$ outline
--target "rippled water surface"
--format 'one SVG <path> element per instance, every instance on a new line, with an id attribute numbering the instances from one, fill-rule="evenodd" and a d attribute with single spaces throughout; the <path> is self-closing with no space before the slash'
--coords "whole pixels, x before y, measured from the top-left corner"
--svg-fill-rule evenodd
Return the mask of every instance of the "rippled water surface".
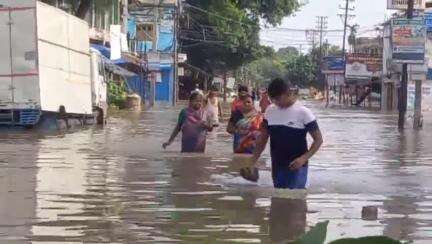
<path id="1" fill-rule="evenodd" d="M 308 192 L 276 191 L 272 189 L 270 172 L 263 170 L 258 184 L 247 183 L 238 176 L 238 169 L 245 164 L 245 157 L 231 155 L 231 139 L 222 128 L 208 137 L 208 149 L 206 155 L 178 154 L 179 144 L 175 143 L 168 151 L 161 150 L 161 143 L 167 139 L 176 120 L 178 109 L 157 108 L 143 113 L 120 112 L 112 115 L 106 128 L 92 128 L 65 134 L 52 134 L 21 131 L 12 132 L 0 131 L 0 243 L 187 243 L 284 243 L 297 237 L 319 221 L 330 220 L 328 240 L 339 238 L 382 234 L 401 240 L 412 240 L 416 243 L 432 243 L 432 136 L 431 125 L 426 124 L 424 130 L 418 133 L 408 130 L 403 133 L 397 131 L 394 115 L 351 110 L 326 110 L 310 104 L 317 115 L 324 134 L 325 144 L 322 150 L 311 162 Z M 361 211 L 363 206 L 378 206 L 379 214 L 377 222 L 362 220 Z M 267 151 L 262 159 L 268 163 L 269 156 Z"/>

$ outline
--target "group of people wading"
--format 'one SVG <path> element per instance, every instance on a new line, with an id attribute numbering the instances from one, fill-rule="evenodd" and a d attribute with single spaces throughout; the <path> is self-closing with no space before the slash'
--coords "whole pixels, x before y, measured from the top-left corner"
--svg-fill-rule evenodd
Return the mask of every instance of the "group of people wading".
<path id="1" fill-rule="evenodd" d="M 275 188 L 304 189 L 306 185 L 309 159 L 317 152 L 323 143 L 323 139 L 316 118 L 312 112 L 298 101 L 298 89 L 289 82 L 279 79 L 274 79 L 269 85 L 266 91 L 261 94 L 260 105 L 260 112 L 255 108 L 253 96 L 249 92 L 247 87 L 242 86 L 238 87 L 238 97 L 232 102 L 231 115 L 227 127 L 227 132 L 233 135 L 233 153 L 251 154 L 251 161 L 250 165 L 251 171 L 256 169 L 257 162 L 270 139 L 270 151 L 272 159 L 272 175 Z M 190 94 L 189 106 L 181 110 L 175 127 L 168 141 L 163 144 L 163 148 L 167 148 L 182 131 L 181 152 L 188 153 L 205 153 L 207 134 L 219 126 L 219 118 L 222 113 L 217 91 L 211 91 L 205 100 L 203 94 L 197 90 Z M 311 135 L 313 142 L 309 149 L 307 142 L 307 133 Z"/>

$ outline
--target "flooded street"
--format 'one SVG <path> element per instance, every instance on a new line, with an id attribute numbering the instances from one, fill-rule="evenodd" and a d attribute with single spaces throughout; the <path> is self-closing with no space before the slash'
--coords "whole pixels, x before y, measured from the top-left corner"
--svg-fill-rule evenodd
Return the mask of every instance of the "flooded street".
<path id="1" fill-rule="evenodd" d="M 0 243 L 171 243 L 175 242 L 198 243 L 283 243 L 300 235 L 318 222 L 330 220 L 328 240 L 369 235 L 386 235 L 399 240 L 412 240 L 416 243 L 432 243 L 432 148 L 432 125 L 425 124 L 425 129 L 418 133 L 409 130 L 401 134 L 397 129 L 397 120 L 394 115 L 352 110 L 325 110 L 316 105 L 311 105 L 319 120 L 325 143 L 320 153 L 311 160 L 308 192 L 273 191 L 270 171 L 262 171 L 260 181 L 256 184 L 247 183 L 238 176 L 238 169 L 244 165 L 245 158 L 231 155 L 231 137 L 221 129 L 209 136 L 206 155 L 179 154 L 179 140 L 165 152 L 160 145 L 168 138 L 175 123 L 178 109 L 159 108 L 145 113 L 120 112 L 112 116 L 106 128 L 92 128 L 65 134 L 47 134 L 23 132 L 0 133 Z M 363 206 L 378 206 L 378 221 L 361 220 L 361 211 Z M 263 159 L 269 165 L 269 154 L 267 150 Z"/>

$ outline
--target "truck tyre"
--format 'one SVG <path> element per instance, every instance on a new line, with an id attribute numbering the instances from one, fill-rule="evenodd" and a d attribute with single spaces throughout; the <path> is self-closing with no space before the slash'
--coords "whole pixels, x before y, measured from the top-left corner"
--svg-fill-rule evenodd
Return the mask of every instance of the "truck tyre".
<path id="1" fill-rule="evenodd" d="M 95 111 L 95 120 L 97 125 L 105 125 L 105 120 L 104 111 L 100 108 L 96 108 Z"/>

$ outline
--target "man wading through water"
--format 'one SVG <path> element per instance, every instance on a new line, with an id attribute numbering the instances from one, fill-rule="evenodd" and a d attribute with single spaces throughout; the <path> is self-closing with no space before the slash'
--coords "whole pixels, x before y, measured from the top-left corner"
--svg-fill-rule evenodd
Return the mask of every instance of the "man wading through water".
<path id="1" fill-rule="evenodd" d="M 252 159 L 252 167 L 248 168 L 242 169 L 241 173 L 244 178 L 254 181 L 258 181 L 258 171 L 255 165 L 265 148 L 270 137 L 270 144 L 272 164 L 272 177 L 275 188 L 304 189 L 306 186 L 308 170 L 308 161 L 319 149 L 323 142 L 322 135 L 315 117 L 310 110 L 297 101 L 297 96 L 298 90 L 293 87 L 290 83 L 280 79 L 275 79 L 270 84 L 268 88 L 268 94 L 273 103 L 267 109 L 265 113 L 264 120 L 261 130 L 261 135 L 258 139 Z M 308 150 L 307 137 L 308 133 L 313 137 L 313 143 Z"/>

